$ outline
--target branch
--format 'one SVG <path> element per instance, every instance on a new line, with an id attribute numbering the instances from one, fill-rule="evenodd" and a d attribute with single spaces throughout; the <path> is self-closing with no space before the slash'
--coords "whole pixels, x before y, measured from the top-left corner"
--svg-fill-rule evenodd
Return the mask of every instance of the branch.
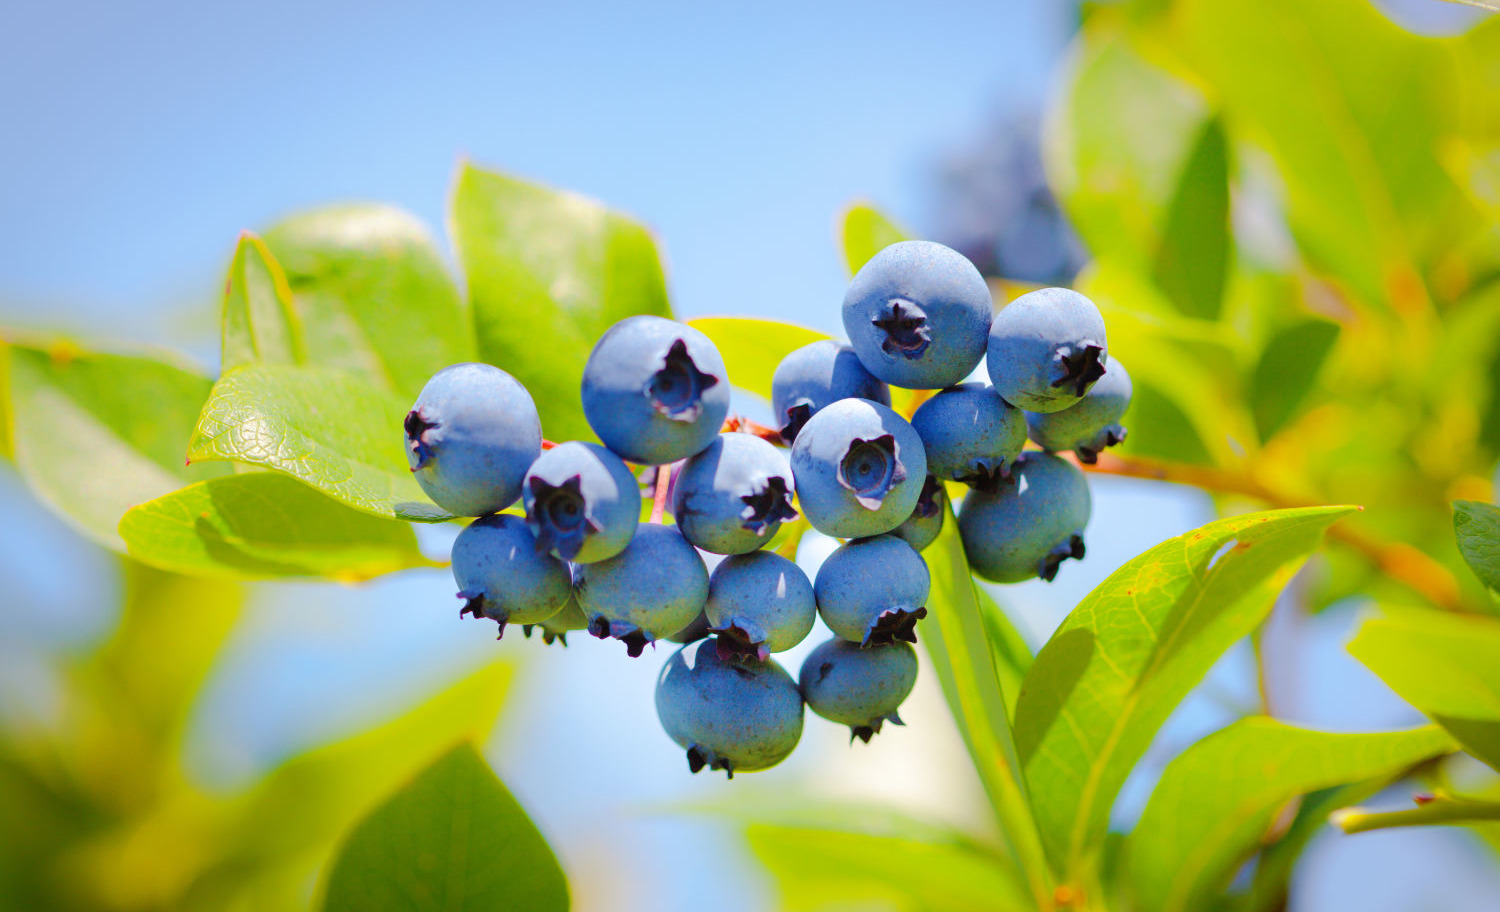
<path id="1" fill-rule="evenodd" d="M 1346 809 L 1334 813 L 1330 819 L 1347 834 L 1352 834 L 1387 828 L 1500 821 L 1500 803 L 1460 798 L 1440 794 L 1415 796 L 1418 807 L 1399 811 L 1373 812 L 1357 808 Z"/>

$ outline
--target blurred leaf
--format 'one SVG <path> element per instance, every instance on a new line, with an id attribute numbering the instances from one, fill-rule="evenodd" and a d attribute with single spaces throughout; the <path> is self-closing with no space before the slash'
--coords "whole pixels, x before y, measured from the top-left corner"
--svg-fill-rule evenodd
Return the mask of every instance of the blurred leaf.
<path id="1" fill-rule="evenodd" d="M 458 254 L 467 278 L 467 288 L 481 358 L 511 373 L 528 388 L 540 411 L 545 434 L 552 440 L 594 439 L 583 415 L 579 392 L 584 364 L 596 341 L 615 322 L 635 314 L 671 315 L 660 261 L 652 235 L 641 225 L 582 196 L 539 186 L 464 164 L 457 178 L 451 205 L 452 226 Z"/>
<path id="2" fill-rule="evenodd" d="M 921 832 L 872 833 L 839 829 L 753 824 L 746 829 L 751 850 L 779 882 L 782 909 L 792 912 L 861 908 L 889 908 L 926 912 L 1001 912 L 1036 908 L 1022 881 L 1000 857 L 977 846 L 958 832 L 945 836 L 929 825 L 920 825 Z"/>
<path id="3" fill-rule="evenodd" d="M 1154 277 L 1166 296 L 1182 313 L 1209 319 L 1217 318 L 1222 306 L 1231 249 L 1229 215 L 1228 152 L 1223 127 L 1217 118 L 1205 122 L 1186 160 L 1167 213 L 1162 240 L 1156 254 Z"/>
<path id="4" fill-rule="evenodd" d="M 1340 329 L 1338 324 L 1318 319 L 1310 319 L 1284 328 L 1271 337 L 1262 353 L 1251 380 L 1249 393 L 1257 430 L 1261 441 L 1267 441 L 1295 415 L 1314 383 L 1323 364 L 1338 338 Z"/>
<path id="5" fill-rule="evenodd" d="M 9 348 L 9 377 L 14 459 L 23 478 L 40 500 L 76 529 L 103 546 L 123 552 L 126 546 L 115 530 L 122 514 L 130 507 L 173 490 L 189 482 L 223 474 L 225 466 L 185 467 L 184 457 L 195 417 L 211 387 L 209 379 L 163 358 L 84 351 L 62 342 L 46 349 L 14 343 Z"/>
<path id="6" fill-rule="evenodd" d="M 1452 752 L 1457 746 L 1437 727 L 1376 734 L 1338 734 L 1295 728 L 1261 716 L 1242 719 L 1193 746 L 1168 765 L 1127 844 L 1131 884 L 1139 908 L 1166 912 L 1207 908 L 1227 886 L 1241 865 L 1255 852 L 1281 809 L 1290 801 L 1305 793 L 1375 777 L 1394 778 L 1420 761 Z"/>
<path id="7" fill-rule="evenodd" d="M 1500 508 L 1494 505 L 1472 501 L 1457 500 L 1453 502 L 1455 535 L 1460 552 L 1474 572 L 1490 591 L 1500 593 Z"/>
<path id="8" fill-rule="evenodd" d="M 724 359 L 727 373 L 733 386 L 770 400 L 772 377 L 781 360 L 791 352 L 813 342 L 829 338 L 826 334 L 792 324 L 760 319 L 724 317 L 690 319 L 687 324 L 702 332 L 712 340 Z"/>
<path id="9" fill-rule="evenodd" d="M 282 365 L 247 365 L 224 374 L 215 385 L 200 417 L 188 454 L 192 460 L 231 460 L 281 471 L 352 507 L 383 517 L 420 521 L 441 521 L 452 517 L 430 502 L 410 473 L 403 447 L 402 419 L 408 407 L 394 396 L 342 371 Z"/>
<path id="10" fill-rule="evenodd" d="M 1015 739 L 1049 856 L 1060 873 L 1083 882 L 1107 830 L 1109 811 L 1123 783 L 1165 720 L 1226 649 L 1253 630 L 1267 615 L 1279 590 L 1320 542 L 1323 530 L 1355 508 L 1317 507 L 1243 515 L 1218 521 L 1160 544 L 1117 570 L 1078 605 L 1040 652 L 1023 686 L 1016 710 Z"/>
<path id="11" fill-rule="evenodd" d="M 1034 655 L 1030 647 L 1013 625 L 1008 615 L 985 586 L 976 584 L 975 596 L 993 658 L 1002 693 L 1006 701 L 1007 709 L 1012 719 L 1023 679 L 1034 661 Z"/>
<path id="12" fill-rule="evenodd" d="M 938 537 L 922 554 L 932 575 L 927 617 L 919 623 L 919 638 L 934 666 L 948 704 L 1018 867 L 1028 876 L 1033 895 L 1045 895 L 1045 859 L 1027 797 L 1012 731 L 997 656 L 1007 651 L 992 646 L 972 575 L 963 551 L 955 518 L 950 507 Z"/>
<path id="13" fill-rule="evenodd" d="M 4 339 L 0 339 L 0 456 L 13 460 L 14 456 L 13 438 L 14 434 L 10 387 L 10 363 L 9 346 Z"/>
<path id="14" fill-rule="evenodd" d="M 421 554 L 410 525 L 353 510 L 290 477 L 272 472 L 251 472 L 193 484 L 129 510 L 118 527 L 133 557 L 149 564 L 182 573 L 233 579 L 262 579 L 289 576 L 321 576 L 351 583 L 407 568 L 435 565 Z"/>
<path id="15" fill-rule="evenodd" d="M 328 878 L 324 910 L 510 910 L 544 912 L 569 909 L 568 885 L 553 853 L 530 819 L 471 744 L 463 744 L 450 751 L 357 825 L 338 853 Z"/>
<path id="16" fill-rule="evenodd" d="M 474 331 L 459 294 L 434 240 L 420 220 L 403 210 L 375 203 L 322 207 L 281 221 L 265 233 L 265 244 L 282 265 L 299 317 L 310 363 L 356 372 L 373 385 L 393 393 L 405 403 L 411 403 L 430 376 L 445 366 L 475 359 Z"/>
<path id="17" fill-rule="evenodd" d="M 1151 384 L 1133 379 L 1132 399 L 1123 423 L 1131 431 L 1126 443 L 1132 455 L 1162 459 L 1172 462 L 1210 466 L 1214 461 L 1194 427 L 1193 423 L 1172 398 Z"/>
<path id="18" fill-rule="evenodd" d="M 1399 695 L 1453 734 L 1469 753 L 1500 771 L 1500 619 L 1425 611 L 1419 611 L 1365 621 L 1347 649 L 1374 672 Z"/>
<path id="19" fill-rule="evenodd" d="M 1346 833 L 1352 834 L 1399 827 L 1445 825 L 1492 826 L 1500 822 L 1500 802 L 1439 794 L 1424 800 L 1416 807 L 1384 812 L 1349 809 L 1334 814 L 1334 822 Z"/>
<path id="20" fill-rule="evenodd" d="M 241 235 L 226 279 L 221 334 L 221 371 L 252 363 L 299 364 L 307 360 L 301 322 L 292 302 L 292 294 L 282 269 L 260 238 L 247 232 Z"/>
<path id="21" fill-rule="evenodd" d="M 870 204 L 854 203 L 845 210 L 841 223 L 841 243 L 846 265 L 851 276 L 861 268 L 876 254 L 892 244 L 911 239 L 912 235 Z"/>

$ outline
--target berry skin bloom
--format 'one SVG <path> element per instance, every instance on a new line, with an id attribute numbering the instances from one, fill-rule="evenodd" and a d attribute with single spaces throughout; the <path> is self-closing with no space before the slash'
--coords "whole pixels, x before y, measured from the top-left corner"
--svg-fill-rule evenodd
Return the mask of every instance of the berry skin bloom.
<path id="1" fill-rule="evenodd" d="M 835 636 L 820 645 L 804 659 L 799 676 L 799 685 L 809 709 L 827 720 L 851 726 L 851 740 L 856 736 L 866 743 L 880 731 L 884 722 L 904 724 L 896 713 L 900 705 L 912 691 L 917 677 L 918 662 L 914 648 L 909 643 L 897 641 L 882 645 L 863 647 Z"/>
<path id="2" fill-rule="evenodd" d="M 1087 481 L 1082 472 L 1066 460 L 1044 453 L 1027 451 L 1016 462 L 1009 480 L 991 489 L 974 489 L 964 498 L 957 520 L 967 557 L 975 573 L 993 582 L 1011 583 L 1038 577 L 1048 581 L 1054 579 L 1062 560 L 1084 557 L 1083 531 L 1090 517 L 1091 503 Z"/>
<path id="3" fill-rule="evenodd" d="M 773 445 L 748 433 L 728 433 L 719 435 L 705 450 L 685 460 L 673 486 L 673 513 L 679 529 L 694 545 L 712 553 L 739 554 L 757 550 L 767 544 L 783 522 L 795 519 L 798 514 L 792 505 L 794 485 L 787 457 Z"/>
<path id="4" fill-rule="evenodd" d="M 830 340 L 819 340 L 791 352 L 776 366 L 772 381 L 772 406 L 782 438 L 789 444 L 793 443 L 798 432 L 815 413 L 828 405 L 845 398 L 862 398 L 888 406 L 891 402 L 889 386 L 869 373 L 850 346 Z"/>
<path id="5" fill-rule="evenodd" d="M 927 471 L 927 461 L 921 439 L 908 422 L 890 408 L 867 400 L 847 399 L 832 404 L 815 414 L 798 435 L 790 460 L 801 510 L 812 526 L 827 535 L 843 538 L 871 536 L 891 531 L 909 517 L 918 500 Z"/>
<path id="6" fill-rule="evenodd" d="M 893 535 L 853 540 L 836 549 L 819 568 L 814 585 L 819 612 L 828 628 L 839 637 L 861 645 L 876 645 L 897 640 L 916 642 L 915 624 L 928 613 L 925 604 L 930 588 L 930 573 L 921 556 L 905 541 Z"/>
<path id="7" fill-rule="evenodd" d="M 1111 357 L 1106 361 L 1104 374 L 1080 401 L 1063 411 L 1043 414 L 1027 413 L 1026 419 L 1030 438 L 1049 452 L 1073 451 L 1080 461 L 1086 464 L 1095 464 L 1101 450 L 1124 442 L 1128 431 L 1119 423 L 1128 408 L 1132 397 L 1132 384 L 1128 374 L 1118 359 Z"/>
<path id="8" fill-rule="evenodd" d="M 467 600 L 460 615 L 471 613 L 477 618 L 486 617 L 497 622 L 502 636 L 507 623 L 530 625 L 544 622 L 555 615 L 566 605 L 571 595 L 571 576 L 567 564 L 550 554 L 537 548 L 534 535 L 522 518 L 508 514 L 494 514 L 475 520 L 459 534 L 452 547 L 452 571 L 459 588 L 458 597 Z"/>
<path id="9" fill-rule="evenodd" d="M 783 652 L 799 644 L 812 629 L 817 611 L 813 585 L 796 563 L 773 552 L 758 551 L 726 558 L 711 573 L 706 615 L 723 653 L 740 655 L 763 661 L 769 654 Z"/>
<path id="10" fill-rule="evenodd" d="M 578 566 L 574 588 L 589 622 L 589 632 L 597 637 L 623 640 L 631 657 L 639 656 L 646 644 L 677 634 L 694 621 L 705 608 L 710 579 L 702 559 L 675 527 L 647 524 L 641 525 L 628 546 L 616 556 L 603 561 Z"/>
<path id="11" fill-rule="evenodd" d="M 974 486 L 989 485 L 1008 474 L 1010 464 L 1020 453 L 1026 441 L 1026 421 L 1024 413 L 1005 402 L 986 383 L 965 383 L 941 391 L 922 404 L 913 416 L 912 425 L 922 439 L 930 473 L 942 479 L 962 482 Z"/>
<path id="12" fill-rule="evenodd" d="M 1096 306 L 1087 297 L 1066 288 L 1045 288 L 1019 296 L 996 314 L 990 329 L 986 363 L 995 391 L 1013 406 L 1030 412 L 1045 413 L 1060 411 L 1077 403 L 1103 374 L 1107 351 L 1104 321 Z"/>
<path id="13" fill-rule="evenodd" d="M 619 457 L 599 445 L 574 441 L 559 445 L 541 455 L 526 474 L 523 486 L 523 499 L 528 523 L 537 537 L 538 546 L 565 560 L 580 564 L 603 560 L 618 554 L 630 543 L 639 521 L 641 498 L 637 480 Z"/>

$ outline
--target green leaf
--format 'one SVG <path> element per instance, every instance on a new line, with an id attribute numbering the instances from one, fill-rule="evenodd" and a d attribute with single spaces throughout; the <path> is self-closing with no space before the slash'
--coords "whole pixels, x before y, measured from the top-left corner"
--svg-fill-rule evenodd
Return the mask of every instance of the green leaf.
<path id="1" fill-rule="evenodd" d="M 1468 752 L 1500 771 L 1500 619 L 1424 611 L 1367 620 L 1347 649 L 1402 697 L 1453 734 Z"/>
<path id="2" fill-rule="evenodd" d="M 1268 613 L 1280 588 L 1318 545 L 1324 530 L 1355 507 L 1317 507 L 1250 514 L 1221 520 L 1159 544 L 1116 571 L 1080 603 L 1041 650 L 1027 676 L 1016 708 L 1015 739 L 1045 844 L 1056 871 L 1085 884 L 1107 829 L 1110 808 L 1128 775 L 1168 716 L 1223 652 L 1254 629 Z"/>
<path id="3" fill-rule="evenodd" d="M 292 293 L 281 267 L 262 240 L 249 232 L 241 234 L 226 280 L 221 332 L 221 370 L 226 371 L 245 364 L 256 363 L 298 364 L 307 361 L 301 321 L 292 302 Z"/>
<path id="4" fill-rule="evenodd" d="M 810 343 L 829 338 L 826 334 L 792 324 L 760 319 L 724 317 L 690 319 L 687 324 L 702 332 L 712 340 L 723 358 L 728 376 L 735 387 L 770 400 L 772 379 L 775 369 L 787 354 Z"/>
<path id="5" fill-rule="evenodd" d="M 420 521 L 441 521 L 452 517 L 430 502 L 410 473 L 403 447 L 402 418 L 408 408 L 401 400 L 344 371 L 281 365 L 246 365 L 221 376 L 203 408 L 188 454 L 192 460 L 231 460 L 281 471 L 352 507 L 383 517 Z"/>
<path id="6" fill-rule="evenodd" d="M 552 440 L 594 439 L 583 415 L 579 393 L 584 364 L 596 341 L 615 322 L 635 314 L 671 315 L 660 261 L 652 235 L 641 225 L 582 196 L 539 186 L 465 164 L 457 177 L 451 207 L 455 245 L 466 276 L 480 358 L 511 373 L 527 387 L 539 407 L 545 434 Z"/>
<path id="7" fill-rule="evenodd" d="M 951 507 L 938 537 L 923 553 L 932 578 L 927 617 L 919 623 L 919 638 L 935 668 L 946 699 L 1018 868 L 1028 876 L 1031 893 L 1040 902 L 1051 894 L 1045 882 L 1045 859 L 1028 800 L 1010 722 L 997 656 L 1008 648 L 992 644 Z"/>
<path id="8" fill-rule="evenodd" d="M 1291 727 L 1262 716 L 1242 719 L 1193 746 L 1168 765 L 1139 822 L 1126 841 L 1130 881 L 1139 908 L 1169 912 L 1206 908 L 1225 890 L 1241 865 L 1257 850 L 1280 810 L 1299 795 L 1375 777 L 1394 779 L 1419 762 L 1452 752 L 1456 746 L 1442 730 L 1431 726 L 1409 731 L 1372 734 L 1337 734 Z"/>
<path id="9" fill-rule="evenodd" d="M 0 338 L 0 456 L 14 460 L 14 446 L 13 409 L 11 404 L 10 381 L 10 364 L 9 345 Z"/>
<path id="10" fill-rule="evenodd" d="M 1473 571 L 1492 592 L 1500 592 L 1500 508 L 1490 504 L 1472 501 L 1459 500 L 1453 502 L 1455 535 L 1460 552 Z"/>
<path id="11" fill-rule="evenodd" d="M 409 404 L 432 374 L 451 364 L 475 360 L 473 327 L 451 275 L 427 227 L 413 215 L 393 207 L 369 203 L 321 207 L 282 221 L 265 233 L 265 244 L 282 265 L 300 322 L 309 363 L 349 370 Z"/>
<path id="12" fill-rule="evenodd" d="M 1325 360 L 1332 350 L 1340 332 L 1339 324 L 1319 319 L 1309 319 L 1281 329 L 1269 339 L 1254 370 L 1250 384 L 1250 400 L 1259 438 L 1266 442 L 1295 415 L 1311 389 Z"/>
<path id="13" fill-rule="evenodd" d="M 558 862 L 535 825 L 475 749 L 466 742 L 446 754 L 355 827 L 332 865 L 323 906 L 324 910 L 411 910 L 550 912 L 569 909 L 568 885 Z"/>
<path id="14" fill-rule="evenodd" d="M 1209 319 L 1217 319 L 1222 307 L 1231 251 L 1229 209 L 1229 168 L 1227 142 L 1221 122 L 1216 117 L 1205 122 L 1190 150 L 1168 208 L 1161 242 L 1156 255 L 1154 277 L 1168 299 L 1184 314 Z"/>
<path id="15" fill-rule="evenodd" d="M 1033 652 L 994 597 L 984 586 L 975 585 L 976 599 L 994 661 L 1002 692 L 1006 700 L 1007 709 L 1013 720 L 1015 707 L 1022 683 L 1034 660 Z"/>
<path id="16" fill-rule="evenodd" d="M 870 204 L 854 203 L 846 209 L 841 222 L 841 247 L 844 253 L 846 265 L 851 275 L 858 272 L 874 255 L 889 245 L 911 239 L 912 235 Z"/>
<path id="17" fill-rule="evenodd" d="M 119 531 L 133 557 L 148 564 L 185 574 L 233 579 L 263 579 L 290 576 L 311 576 L 353 582 L 412 567 L 435 566 L 421 554 L 410 525 L 354 510 L 288 476 L 269 472 L 251 472 L 193 484 L 131 509 L 121 520 Z"/>
<path id="18" fill-rule="evenodd" d="M 47 348 L 18 344 L 9 345 L 10 414 L 13 425 L 14 459 L 22 477 L 43 503 L 96 543 L 123 553 L 126 546 L 115 530 L 125 510 L 196 480 L 224 473 L 225 467 L 188 467 L 183 463 L 194 420 L 212 383 L 196 372 L 165 358 L 83 351 L 63 342 Z"/>
<path id="19" fill-rule="evenodd" d="M 1296 812 L 1285 834 L 1263 849 L 1256 860 L 1252 884 L 1238 907 L 1241 912 L 1284 912 L 1287 906 L 1292 878 L 1302 854 L 1314 838 L 1326 831 L 1330 817 L 1340 809 L 1365 800 L 1390 785 L 1389 777 L 1379 777 L 1344 786 L 1325 789 L 1311 793 L 1298 803 Z"/>

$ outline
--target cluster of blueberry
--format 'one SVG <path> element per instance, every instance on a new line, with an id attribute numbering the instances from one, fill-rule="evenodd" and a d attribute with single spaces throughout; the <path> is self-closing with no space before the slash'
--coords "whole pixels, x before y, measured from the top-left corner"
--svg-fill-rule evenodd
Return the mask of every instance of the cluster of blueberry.
<path id="1" fill-rule="evenodd" d="M 729 383 L 720 353 L 701 331 L 657 316 L 635 316 L 616 324 L 596 343 L 584 370 L 581 394 L 586 420 L 603 443 L 544 443 L 533 399 L 508 373 L 482 363 L 451 366 L 431 378 L 404 422 L 411 469 L 430 498 L 452 513 L 478 517 L 454 541 L 451 566 L 468 614 L 540 629 L 548 643 L 573 629 L 623 641 L 632 657 L 659 638 L 683 644 L 657 680 L 656 705 L 664 729 L 686 751 L 692 770 L 758 771 L 784 760 L 801 737 L 804 705 L 868 742 L 908 696 L 916 679 L 915 626 L 925 616 L 930 574 L 920 554 L 941 532 L 948 482 L 969 486 L 957 522 L 974 571 L 997 582 L 1054 576 L 1062 559 L 1081 556 L 1091 500 L 1082 472 L 1051 453 L 1068 449 L 1086 463 L 1125 435 L 1118 423 L 1130 398 L 1129 378 L 1107 355 L 1103 322 L 1092 302 L 1072 291 L 1052 287 L 1021 296 L 994 316 L 986 282 L 964 256 L 935 243 L 904 242 L 886 248 L 858 272 L 845 297 L 843 314 L 850 345 L 823 340 L 794 351 L 775 368 L 772 405 L 781 427 L 741 432 L 748 424 L 729 417 Z M 845 541 L 810 580 L 796 563 L 765 547 L 799 508 L 812 528 Z M 836 636 L 809 653 L 797 682 L 770 656 L 801 643 L 819 615 Z M 891 408 L 890 386 L 937 391 L 907 420 Z M 652 522 L 641 523 L 643 482 L 654 490 Z M 964 382 L 984 358 L 993 385 Z M 521 499 L 526 517 L 499 513 Z M 675 526 L 659 522 L 669 501 Z M 627 463 L 649 467 L 639 480 Z M 1022 451 L 1028 436 L 1044 450 Z"/>

